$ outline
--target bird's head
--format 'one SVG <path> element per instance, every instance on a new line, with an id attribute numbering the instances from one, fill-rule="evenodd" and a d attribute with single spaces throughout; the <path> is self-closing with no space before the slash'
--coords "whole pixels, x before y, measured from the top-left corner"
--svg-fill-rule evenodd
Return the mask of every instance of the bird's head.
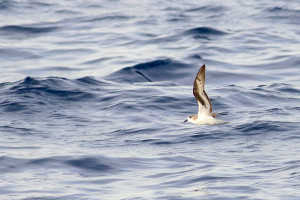
<path id="1" fill-rule="evenodd" d="M 188 117 L 184 122 L 188 122 L 188 121 L 192 123 L 195 121 L 196 121 L 197 117 L 197 115 L 192 115 Z"/>

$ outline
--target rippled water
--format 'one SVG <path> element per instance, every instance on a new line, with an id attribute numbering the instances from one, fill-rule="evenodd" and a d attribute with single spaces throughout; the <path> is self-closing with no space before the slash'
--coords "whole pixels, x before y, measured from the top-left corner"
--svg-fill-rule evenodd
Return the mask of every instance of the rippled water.
<path id="1" fill-rule="evenodd" d="M 0 112 L 0 198 L 24 200 L 82 199 L 166 199 L 170 200 L 183 199 L 300 199 L 300 134 L 300 70 L 300 5 L 299 1 L 246 1 L 159 1 L 108 0 L 100 1 L 50 1 L 0 0 Z M 202 64 L 206 64 L 206 90 L 212 101 L 214 112 L 218 113 L 220 118 L 231 123 L 217 126 L 197 125 L 183 123 L 186 117 L 197 112 L 197 103 L 192 94 L 192 85 L 196 73 Z"/>

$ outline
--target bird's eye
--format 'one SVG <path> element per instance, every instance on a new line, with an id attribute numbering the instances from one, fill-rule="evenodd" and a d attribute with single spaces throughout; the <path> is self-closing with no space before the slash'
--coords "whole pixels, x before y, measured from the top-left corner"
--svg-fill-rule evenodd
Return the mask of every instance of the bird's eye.
<path id="1" fill-rule="evenodd" d="M 191 116 L 188 117 L 191 118 Z"/>

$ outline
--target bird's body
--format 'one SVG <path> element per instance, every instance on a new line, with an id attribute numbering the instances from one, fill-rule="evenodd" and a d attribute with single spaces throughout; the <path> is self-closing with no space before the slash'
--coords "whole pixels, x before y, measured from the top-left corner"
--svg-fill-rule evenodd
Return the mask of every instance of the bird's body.
<path id="1" fill-rule="evenodd" d="M 188 121 L 192 123 L 197 124 L 206 125 L 204 124 L 211 125 L 228 123 L 224 121 L 219 119 L 216 119 L 216 114 L 212 112 L 212 105 L 210 100 L 204 89 L 205 81 L 205 65 L 203 65 L 198 72 L 196 78 L 194 82 L 193 93 L 198 102 L 199 109 L 198 110 L 198 114 L 196 115 L 192 115 L 185 120 L 185 122 Z"/>
<path id="2" fill-rule="evenodd" d="M 194 115 L 196 117 L 193 119 L 189 119 L 188 117 L 188 121 L 195 124 L 204 125 L 211 125 L 222 124 L 226 123 L 225 121 L 218 119 L 217 119 L 214 117 L 210 115 L 204 114 L 200 114 Z"/>

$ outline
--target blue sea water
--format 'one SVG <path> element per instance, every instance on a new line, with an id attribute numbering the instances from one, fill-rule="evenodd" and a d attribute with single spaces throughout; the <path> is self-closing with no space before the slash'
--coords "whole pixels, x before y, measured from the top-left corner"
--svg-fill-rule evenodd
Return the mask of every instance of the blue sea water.
<path id="1" fill-rule="evenodd" d="M 133 200 L 164 199 L 168 200 L 229 199 L 272 199 L 300 200 L 300 6 L 299 0 L 200 1 L 189 0 L 179 1 L 89 0 L 85 1 L 53 0 L 0 0 L 0 199 L 7 200 L 106 200 L 110 199 Z M 201 65 L 206 63 L 206 90 L 211 99 L 214 112 L 230 124 L 213 126 L 182 123 L 188 116 L 197 112 L 197 103 L 192 93 L 192 85 L 196 74 Z"/>

